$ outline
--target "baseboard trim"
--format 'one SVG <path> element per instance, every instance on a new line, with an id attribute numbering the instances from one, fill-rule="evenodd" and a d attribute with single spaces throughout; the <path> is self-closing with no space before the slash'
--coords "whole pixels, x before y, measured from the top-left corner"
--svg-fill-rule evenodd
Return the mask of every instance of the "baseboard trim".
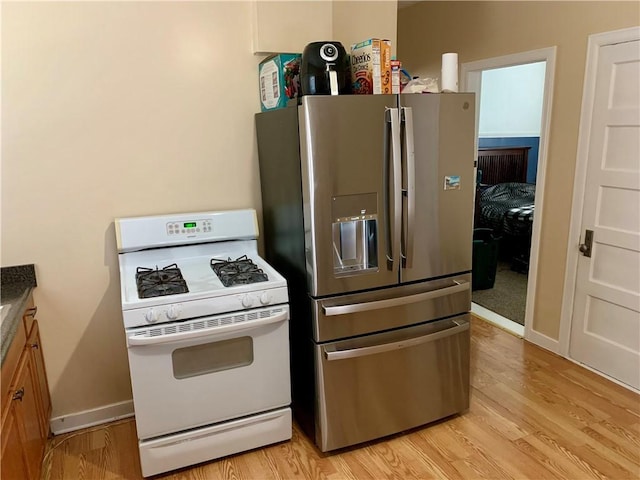
<path id="1" fill-rule="evenodd" d="M 519 337 L 524 338 L 525 327 L 511 320 L 485 308 L 478 304 L 472 302 L 471 311 L 472 313 L 482 318 L 490 323 Z"/>
<path id="2" fill-rule="evenodd" d="M 132 400 L 116 403 L 93 409 L 79 412 L 57 417 L 51 419 L 50 424 L 51 430 L 54 435 L 57 435 L 114 421 L 125 418 L 134 416 L 134 409 Z"/>
<path id="3" fill-rule="evenodd" d="M 579 362 L 569 357 L 564 357 L 573 363 L 582 367 L 610 381 L 614 383 L 631 391 L 632 392 L 640 395 L 640 390 L 636 389 L 629 385 L 624 383 L 619 380 L 591 367 L 586 364 Z"/>

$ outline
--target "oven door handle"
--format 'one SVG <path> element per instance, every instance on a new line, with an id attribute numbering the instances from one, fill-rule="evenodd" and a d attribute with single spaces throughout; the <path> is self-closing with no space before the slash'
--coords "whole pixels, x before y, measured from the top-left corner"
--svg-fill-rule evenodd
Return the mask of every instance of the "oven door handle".
<path id="1" fill-rule="evenodd" d="M 286 310 L 281 313 L 267 318 L 228 325 L 214 327 L 179 333 L 163 334 L 150 337 L 137 336 L 133 334 L 128 335 L 127 341 L 129 346 L 145 346 L 195 339 L 210 336 L 214 336 L 238 332 L 256 328 L 288 320 L 288 311 Z"/>
<path id="2" fill-rule="evenodd" d="M 470 287 L 469 282 L 465 280 L 453 280 L 453 285 L 438 289 L 407 296 L 399 297 L 362 303 L 332 306 L 323 306 L 324 316 L 344 315 L 385 308 L 395 307 L 404 305 L 447 296 L 453 294 L 467 291 Z"/>

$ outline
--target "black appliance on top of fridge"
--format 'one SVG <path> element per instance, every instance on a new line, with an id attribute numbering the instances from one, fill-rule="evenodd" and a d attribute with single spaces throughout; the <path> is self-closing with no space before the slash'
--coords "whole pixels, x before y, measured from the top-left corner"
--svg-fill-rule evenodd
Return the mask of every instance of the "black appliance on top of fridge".
<path id="1" fill-rule="evenodd" d="M 303 96 L 300 105 L 256 114 L 266 259 L 287 278 L 291 305 L 291 356 L 293 405 L 295 417 L 323 452 L 396 433 L 465 411 L 469 405 L 469 314 L 471 299 L 472 225 L 474 184 L 475 102 L 474 93 L 379 95 Z"/>

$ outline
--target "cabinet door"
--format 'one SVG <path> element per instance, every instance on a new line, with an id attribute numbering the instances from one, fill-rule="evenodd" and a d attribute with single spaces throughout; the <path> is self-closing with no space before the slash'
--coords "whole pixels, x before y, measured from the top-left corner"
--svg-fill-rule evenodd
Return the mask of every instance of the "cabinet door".
<path id="1" fill-rule="evenodd" d="M 39 401 L 40 411 L 41 430 L 44 437 L 48 437 L 50 429 L 50 423 L 51 403 L 49 390 L 45 367 L 41 342 L 39 334 L 39 329 L 38 322 L 34 321 L 32 329 L 27 342 L 27 347 L 30 351 L 31 359 L 33 366 L 34 377 L 33 378 L 37 396 Z"/>
<path id="2" fill-rule="evenodd" d="M 30 296 L 23 315 L 23 321 L 26 332 L 28 336 L 32 329 L 34 324 L 37 311 L 37 307 L 34 304 L 33 298 L 34 297 Z"/>
<path id="3" fill-rule="evenodd" d="M 29 478 L 21 437 L 19 432 L 15 406 L 9 402 L 8 412 L 2 425 L 2 432 L 1 439 L 2 443 L 0 469 L 2 473 L 2 478 L 11 479 L 24 479 Z"/>
<path id="4" fill-rule="evenodd" d="M 301 53 L 306 44 L 314 41 L 332 38 L 332 2 L 317 1 L 293 2 L 254 0 L 252 4 L 253 42 L 253 53 L 267 53 L 284 52 Z M 288 19 L 296 19 L 294 22 Z"/>
<path id="5" fill-rule="evenodd" d="M 36 386 L 34 379 L 36 375 L 30 352 L 25 350 L 20 362 L 12 394 L 12 406 L 15 410 L 16 417 L 29 474 L 28 478 L 35 479 L 39 478 L 46 440 L 46 435 L 42 434 L 39 405 Z"/>

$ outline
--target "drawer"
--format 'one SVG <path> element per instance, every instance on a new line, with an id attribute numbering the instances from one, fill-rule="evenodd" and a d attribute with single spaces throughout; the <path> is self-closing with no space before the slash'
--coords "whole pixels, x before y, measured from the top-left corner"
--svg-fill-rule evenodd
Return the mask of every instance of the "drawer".
<path id="1" fill-rule="evenodd" d="M 5 414 L 5 408 L 11 400 L 12 395 L 12 391 L 14 387 L 14 378 L 17 372 L 18 364 L 25 347 L 27 338 L 24 326 L 22 322 L 18 322 L 17 330 L 13 338 L 2 364 L 0 383 L 2 391 L 1 400 L 1 409 L 3 419 Z"/>
<path id="2" fill-rule="evenodd" d="M 458 316 L 425 324 L 333 343 L 315 345 L 317 402 L 316 409 L 316 442 L 322 451 L 332 450 L 378 438 L 428 423 L 468 409 L 469 403 L 469 367 L 470 341 L 469 314 Z"/>
<path id="3" fill-rule="evenodd" d="M 316 342 L 336 341 L 340 339 L 418 324 L 466 313 L 471 309 L 471 277 L 469 273 L 443 279 L 367 292 L 320 299 L 312 301 L 313 315 L 313 337 Z"/>

